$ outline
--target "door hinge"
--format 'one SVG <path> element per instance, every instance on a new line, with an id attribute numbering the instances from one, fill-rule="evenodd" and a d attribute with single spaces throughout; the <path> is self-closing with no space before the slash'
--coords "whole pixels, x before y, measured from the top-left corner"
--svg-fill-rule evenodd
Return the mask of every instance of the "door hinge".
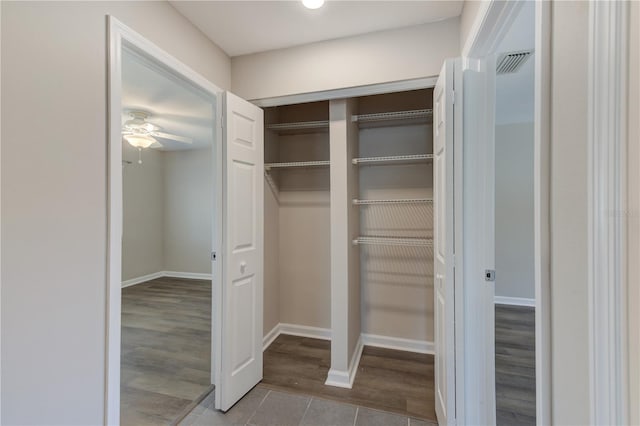
<path id="1" fill-rule="evenodd" d="M 495 281 L 495 270 L 490 269 L 486 269 L 485 272 L 485 281 L 491 282 Z"/>
<path id="2" fill-rule="evenodd" d="M 211 259 L 212 261 L 216 261 L 217 259 L 217 254 L 214 250 L 214 252 L 211 252 Z"/>

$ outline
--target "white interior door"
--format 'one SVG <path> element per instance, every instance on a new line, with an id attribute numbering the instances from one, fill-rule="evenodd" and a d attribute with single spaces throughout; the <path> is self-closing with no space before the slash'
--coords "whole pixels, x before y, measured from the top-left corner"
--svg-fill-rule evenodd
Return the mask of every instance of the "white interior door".
<path id="1" fill-rule="evenodd" d="M 263 188 L 262 180 L 264 165 L 263 148 L 263 111 L 254 105 L 226 91 L 223 112 L 223 170 L 224 189 L 223 194 L 223 272 L 221 314 L 221 347 L 216 350 L 220 357 L 221 374 L 216 387 L 216 408 L 226 411 L 262 379 L 263 367 L 262 351 L 263 321 Z"/>
<path id="2" fill-rule="evenodd" d="M 453 89 L 455 64 L 453 60 L 446 60 L 434 89 L 433 114 L 434 144 L 434 267 L 435 277 L 434 285 L 435 335 L 435 390 L 437 419 L 440 425 L 448 425 L 455 424 L 455 354 L 454 269 L 453 257 L 454 241 L 454 171 L 453 167 L 454 163 L 454 93 Z"/>

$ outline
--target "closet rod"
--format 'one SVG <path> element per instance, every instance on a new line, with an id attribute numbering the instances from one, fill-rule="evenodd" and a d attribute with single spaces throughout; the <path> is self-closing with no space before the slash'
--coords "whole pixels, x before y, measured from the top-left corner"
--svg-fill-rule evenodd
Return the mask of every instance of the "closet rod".
<path id="1" fill-rule="evenodd" d="M 269 163 L 265 163 L 264 166 L 266 171 L 276 168 L 282 168 L 305 167 L 313 167 L 326 166 L 330 165 L 330 161 L 326 160 L 322 161 L 317 161 L 295 162 Z"/>
<path id="2" fill-rule="evenodd" d="M 377 122 L 381 121 L 404 120 L 426 119 L 432 116 L 432 109 L 421 109 L 419 110 L 415 110 L 391 112 L 367 114 L 352 115 L 352 122 Z"/>
<path id="3" fill-rule="evenodd" d="M 410 204 L 431 203 L 433 202 L 432 198 L 417 198 L 413 199 L 387 199 L 369 200 L 353 199 L 352 201 L 353 205 L 370 205 L 383 204 L 381 205 L 390 204 Z"/>
<path id="4" fill-rule="evenodd" d="M 387 156 L 379 157 L 369 157 L 353 158 L 351 162 L 355 165 L 362 164 L 373 164 L 390 163 L 413 162 L 419 162 L 433 159 L 433 154 L 418 154 L 416 155 Z"/>
<path id="5" fill-rule="evenodd" d="M 329 120 L 322 120 L 320 121 L 294 122 L 286 123 L 280 123 L 270 124 L 265 127 L 269 130 L 278 130 L 282 131 L 289 130 L 314 129 L 319 128 L 329 128 Z"/>
<path id="6" fill-rule="evenodd" d="M 433 239 L 415 238 L 402 238 L 380 237 L 358 237 L 352 241 L 353 245 L 370 245 L 393 246 L 425 247 L 433 247 Z"/>

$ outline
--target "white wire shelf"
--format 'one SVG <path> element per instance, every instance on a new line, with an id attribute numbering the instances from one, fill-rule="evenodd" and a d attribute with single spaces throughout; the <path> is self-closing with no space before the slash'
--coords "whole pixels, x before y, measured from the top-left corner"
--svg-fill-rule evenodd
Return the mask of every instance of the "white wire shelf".
<path id="1" fill-rule="evenodd" d="M 353 158 L 352 161 L 353 165 L 365 164 L 406 163 L 413 163 L 427 161 L 433 159 L 433 154 L 419 154 L 417 155 L 386 156 L 380 157 L 369 157 Z"/>
<path id="2" fill-rule="evenodd" d="M 355 245 L 368 245 L 391 246 L 427 247 L 433 247 L 433 239 L 417 238 L 403 238 L 381 237 L 363 237 L 365 236 L 356 238 L 351 242 Z"/>
<path id="3" fill-rule="evenodd" d="M 280 123 L 270 124 L 265 127 L 269 130 L 280 131 L 314 130 L 315 129 L 329 129 L 329 120 L 322 120 L 320 121 L 292 122 L 288 123 Z"/>
<path id="4" fill-rule="evenodd" d="M 433 202 L 432 198 L 415 198 L 411 199 L 385 199 L 371 200 L 353 199 L 352 202 L 353 205 L 380 205 L 403 204 L 414 204 L 431 203 Z"/>
<path id="5" fill-rule="evenodd" d="M 353 115 L 352 118 L 352 122 L 366 123 L 390 121 L 409 120 L 423 120 L 425 121 L 432 116 L 432 109 L 422 109 L 418 110 L 391 112 L 367 114 Z"/>
<path id="6" fill-rule="evenodd" d="M 264 163 L 265 170 L 268 171 L 272 169 L 287 168 L 292 168 L 296 167 L 300 168 L 309 167 L 321 167 L 330 165 L 330 161 L 326 160 L 327 161 L 316 161 L 294 162 L 268 163 Z"/>

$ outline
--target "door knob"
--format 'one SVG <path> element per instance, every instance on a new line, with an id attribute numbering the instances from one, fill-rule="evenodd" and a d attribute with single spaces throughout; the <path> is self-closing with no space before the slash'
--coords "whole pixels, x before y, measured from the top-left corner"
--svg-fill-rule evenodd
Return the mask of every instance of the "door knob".
<path id="1" fill-rule="evenodd" d="M 240 269 L 241 273 L 244 273 L 246 269 L 247 264 L 244 261 L 240 263 Z"/>

